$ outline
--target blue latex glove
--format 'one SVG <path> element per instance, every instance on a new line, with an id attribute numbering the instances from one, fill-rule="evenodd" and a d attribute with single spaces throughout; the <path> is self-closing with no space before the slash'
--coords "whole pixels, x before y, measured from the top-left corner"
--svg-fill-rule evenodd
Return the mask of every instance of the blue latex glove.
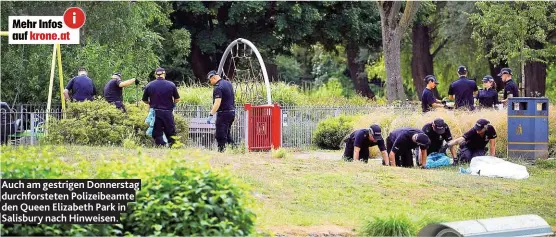
<path id="1" fill-rule="evenodd" d="M 173 109 L 177 108 L 176 107 L 176 103 L 173 103 Z"/>
<path id="2" fill-rule="evenodd" d="M 210 124 L 213 117 L 213 116 L 211 113 L 207 119 L 207 124 Z"/>

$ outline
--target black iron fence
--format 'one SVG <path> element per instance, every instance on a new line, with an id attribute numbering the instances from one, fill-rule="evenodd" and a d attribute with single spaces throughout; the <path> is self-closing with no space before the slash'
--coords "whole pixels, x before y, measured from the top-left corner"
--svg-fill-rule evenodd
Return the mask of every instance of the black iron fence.
<path id="1" fill-rule="evenodd" d="M 378 109 L 411 111 L 415 109 L 415 105 L 405 104 L 399 105 L 377 106 L 282 106 L 282 141 L 283 147 L 306 149 L 310 147 L 314 132 L 319 122 L 328 118 L 343 115 L 353 115 L 366 113 Z M 2 142 L 12 145 L 34 145 L 41 144 L 41 137 L 46 132 L 45 125 L 47 119 L 61 119 L 63 115 L 60 106 L 53 107 L 50 111 L 46 111 L 46 105 L 25 104 L 13 106 L 10 111 L 1 111 L 0 131 L 2 135 Z M 213 119 L 212 124 L 207 123 L 210 108 L 205 106 L 189 105 L 178 105 L 174 111 L 175 116 L 183 116 L 189 123 L 189 146 L 210 149 L 216 149 L 216 142 L 214 136 L 215 128 Z M 238 106 L 236 110 L 236 114 L 231 133 L 234 140 L 237 144 L 245 143 L 246 114 L 242 107 Z"/>

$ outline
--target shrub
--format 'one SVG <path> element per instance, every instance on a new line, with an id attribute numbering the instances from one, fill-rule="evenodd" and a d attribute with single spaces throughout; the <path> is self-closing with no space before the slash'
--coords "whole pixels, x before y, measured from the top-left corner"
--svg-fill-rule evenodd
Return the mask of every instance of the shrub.
<path id="1" fill-rule="evenodd" d="M 343 139 L 351 132 L 353 124 L 354 116 L 345 116 L 343 115 L 341 116 L 327 119 L 322 121 L 317 124 L 317 127 L 313 135 L 313 144 L 320 148 L 325 149 L 339 150 Z"/>
<path id="2" fill-rule="evenodd" d="M 417 231 L 415 224 L 405 215 L 400 215 L 396 216 L 392 216 L 385 218 L 376 217 L 372 220 L 367 222 L 361 231 L 361 236 L 415 236 Z"/>
<path id="3" fill-rule="evenodd" d="M 184 160 L 184 153 L 178 150 L 172 150 L 162 159 L 146 156 L 140 151 L 134 157 L 116 152 L 109 154 L 101 159 L 86 159 L 73 154 L 70 162 L 54 154 L 63 154 L 64 148 L 39 147 L 18 148 L 2 147 L 1 171 L 4 178 L 49 178 L 53 179 L 80 178 L 102 178 L 106 179 L 137 178 L 142 179 L 142 188 L 137 193 L 136 203 L 128 203 L 128 211 L 121 214 L 121 225 L 75 225 L 67 224 L 45 225 L 2 225 L 1 235 L 59 235 L 63 236 L 84 235 L 106 236 L 119 235 L 168 235 L 189 236 L 193 235 L 212 236 L 238 236 L 249 235 L 253 230 L 254 215 L 246 206 L 251 199 L 243 186 L 237 184 L 225 173 L 212 171 L 208 166 Z M 197 154 L 187 153 L 189 157 Z"/>
<path id="4" fill-rule="evenodd" d="M 279 159 L 286 158 L 290 155 L 289 154 L 287 150 L 283 148 L 278 148 L 280 149 L 272 149 L 271 154 L 273 158 L 277 158 Z"/>
<path id="5" fill-rule="evenodd" d="M 152 144 L 152 138 L 144 134 L 148 127 L 144 122 L 148 112 L 147 106 L 142 103 L 140 107 L 130 104 L 126 104 L 127 113 L 123 113 L 112 105 L 103 100 L 96 100 L 69 104 L 66 114 L 66 118 L 50 120 L 48 127 L 48 133 L 45 139 L 48 143 L 55 144 L 97 145 L 121 145 L 126 138 L 134 137 L 136 143 L 142 145 Z M 174 115 L 177 133 L 176 136 L 179 136 L 182 143 L 186 143 L 188 136 L 188 123 L 183 117 Z M 129 145 L 129 140 L 126 144 Z"/>

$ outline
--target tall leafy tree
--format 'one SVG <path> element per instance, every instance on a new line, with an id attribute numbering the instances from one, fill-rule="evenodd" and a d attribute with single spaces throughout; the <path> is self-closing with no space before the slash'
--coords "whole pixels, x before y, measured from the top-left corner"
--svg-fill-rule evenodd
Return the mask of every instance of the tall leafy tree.
<path id="1" fill-rule="evenodd" d="M 377 1 L 381 19 L 382 33 L 382 40 L 387 78 L 386 82 L 387 88 L 387 98 L 389 101 L 398 100 L 405 100 L 407 97 L 404 91 L 402 78 L 401 75 L 401 59 L 400 55 L 401 49 L 401 42 L 404 31 L 406 30 L 413 20 L 413 17 L 416 13 L 420 3 L 415 1 L 406 1 L 403 13 L 400 15 L 400 10 L 403 2 L 397 1 Z"/>
<path id="2" fill-rule="evenodd" d="M 163 38 L 160 32 L 167 32 L 170 23 L 166 9 L 165 3 L 144 2 L 22 2 L 8 2 L 2 1 L 2 10 L 1 26 L 7 28 L 9 15 L 61 15 L 68 8 L 74 6 L 80 7 L 85 11 L 87 18 L 85 25 L 81 28 L 80 45 L 62 45 L 62 56 L 65 84 L 74 75 L 79 67 L 83 66 L 87 68 L 90 76 L 93 80 L 98 91 L 102 91 L 103 86 L 110 78 L 111 72 L 120 71 L 125 78 L 135 77 L 145 80 L 149 75 L 160 63 Z M 52 45 L 7 45 L 8 39 L 4 37 L 1 39 L 2 63 L 2 84 L 1 89 L 2 99 L 11 102 L 42 102 L 46 101 L 49 82 Z M 59 91 L 58 82 L 54 91 Z M 53 94 L 59 98 L 59 93 Z"/>
<path id="3" fill-rule="evenodd" d="M 479 2 L 475 3 L 480 12 L 469 15 L 473 25 L 473 37 L 481 46 L 490 45 L 487 56 L 497 55 L 492 61 L 507 60 L 517 66 L 515 71 L 524 76 L 524 96 L 529 96 L 539 94 L 544 96 L 546 84 L 546 77 L 547 63 L 554 60 L 554 55 L 556 55 L 556 45 L 548 41 L 556 30 L 556 2 L 550 1 L 540 1 L 536 2 Z"/>

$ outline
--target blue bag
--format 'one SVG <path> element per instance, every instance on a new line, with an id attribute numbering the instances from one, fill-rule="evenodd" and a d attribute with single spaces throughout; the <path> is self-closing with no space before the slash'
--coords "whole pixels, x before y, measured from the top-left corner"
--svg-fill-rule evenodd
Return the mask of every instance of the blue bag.
<path id="1" fill-rule="evenodd" d="M 146 122 L 149 126 L 145 134 L 151 137 L 152 137 L 152 133 L 154 128 L 155 118 L 155 111 L 152 107 L 151 109 L 150 107 L 149 112 L 145 120 L 145 124 Z M 163 135 L 163 139 L 167 144 L 167 139 L 164 133 Z"/>
<path id="2" fill-rule="evenodd" d="M 451 160 L 446 154 L 440 153 L 436 153 L 436 152 L 429 155 L 428 154 L 427 161 L 425 167 L 425 168 L 429 169 L 430 168 L 436 168 L 446 166 L 450 166 L 450 160 Z"/>

